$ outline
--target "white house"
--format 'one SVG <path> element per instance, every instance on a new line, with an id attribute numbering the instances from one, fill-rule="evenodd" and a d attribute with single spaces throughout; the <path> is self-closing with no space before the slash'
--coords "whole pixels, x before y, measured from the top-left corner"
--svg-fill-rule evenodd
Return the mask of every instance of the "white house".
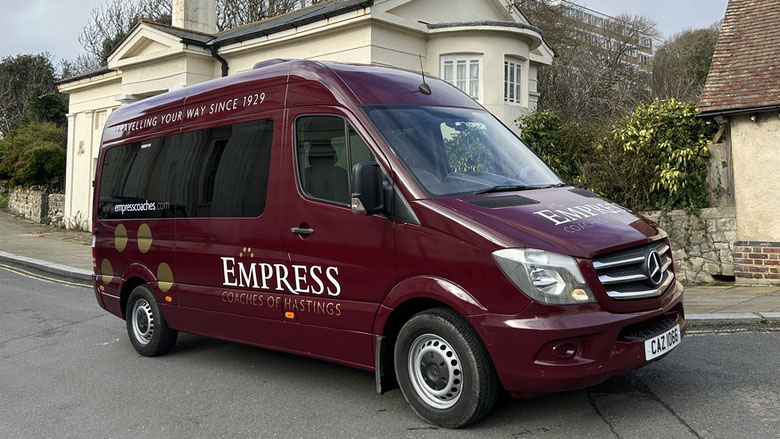
<path id="1" fill-rule="evenodd" d="M 296 58 L 382 65 L 417 71 L 423 66 L 426 74 L 441 77 L 465 91 L 505 123 L 513 128 L 516 117 L 534 110 L 538 97 L 536 82 L 538 67 L 551 64 L 554 53 L 544 42 L 541 34 L 509 0 L 331 0 L 287 14 L 221 32 L 216 32 L 216 0 L 174 0 L 173 26 L 144 21 L 139 22 L 111 55 L 105 69 L 60 81 L 59 90 L 70 95 L 65 213 L 66 223 L 71 227 L 90 229 L 92 189 L 102 128 L 109 113 L 120 105 L 215 78 L 248 70 L 259 61 L 276 58 Z"/>

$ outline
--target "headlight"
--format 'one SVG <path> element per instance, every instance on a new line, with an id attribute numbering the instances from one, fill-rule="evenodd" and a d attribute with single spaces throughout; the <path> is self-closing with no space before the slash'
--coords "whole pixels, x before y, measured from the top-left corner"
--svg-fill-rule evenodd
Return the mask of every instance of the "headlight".
<path id="1" fill-rule="evenodd" d="M 506 275 L 522 292 L 538 302 L 557 305 L 591 303 L 597 301 L 586 284 L 575 259 L 569 256 L 533 249 L 503 249 L 493 252 L 493 257 Z"/>

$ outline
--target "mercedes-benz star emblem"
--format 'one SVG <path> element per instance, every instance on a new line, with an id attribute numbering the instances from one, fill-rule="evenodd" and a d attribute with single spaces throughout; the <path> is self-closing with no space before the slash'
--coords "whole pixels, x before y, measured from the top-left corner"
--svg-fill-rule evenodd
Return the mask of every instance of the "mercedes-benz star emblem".
<path id="1" fill-rule="evenodd" d="M 663 279 L 664 275 L 661 266 L 660 257 L 657 251 L 654 250 L 649 252 L 646 256 L 645 260 L 645 264 L 646 274 L 650 283 L 656 286 L 660 285 Z"/>

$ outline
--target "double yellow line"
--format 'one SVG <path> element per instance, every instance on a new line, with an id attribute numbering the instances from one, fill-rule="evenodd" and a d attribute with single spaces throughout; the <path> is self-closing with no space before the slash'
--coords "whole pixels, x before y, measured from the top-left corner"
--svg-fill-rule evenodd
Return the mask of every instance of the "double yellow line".
<path id="1" fill-rule="evenodd" d="M 19 268 L 0 263 L 0 268 L 5 270 L 28 278 L 50 283 L 60 284 L 68 286 L 79 287 L 91 288 L 93 285 L 71 282 L 35 273 Z"/>

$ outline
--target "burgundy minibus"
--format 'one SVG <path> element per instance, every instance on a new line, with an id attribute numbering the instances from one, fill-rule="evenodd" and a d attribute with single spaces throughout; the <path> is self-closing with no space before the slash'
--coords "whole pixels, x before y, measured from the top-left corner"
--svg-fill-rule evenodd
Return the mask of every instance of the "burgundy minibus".
<path id="1" fill-rule="evenodd" d="M 489 413 L 501 389 L 519 398 L 590 386 L 661 358 L 680 343 L 685 327 L 681 284 L 676 280 L 669 241 L 657 225 L 587 191 L 567 185 L 490 113 L 465 94 L 444 81 L 397 69 L 299 60 L 274 60 L 261 63 L 250 71 L 169 92 L 115 110 L 107 120 L 99 154 L 93 207 L 95 292 L 99 306 L 125 320 L 129 338 L 140 355 L 155 356 L 171 351 L 180 331 L 309 356 L 374 372 L 379 394 L 398 386 L 415 412 L 427 422 L 446 427 L 464 427 Z"/>

